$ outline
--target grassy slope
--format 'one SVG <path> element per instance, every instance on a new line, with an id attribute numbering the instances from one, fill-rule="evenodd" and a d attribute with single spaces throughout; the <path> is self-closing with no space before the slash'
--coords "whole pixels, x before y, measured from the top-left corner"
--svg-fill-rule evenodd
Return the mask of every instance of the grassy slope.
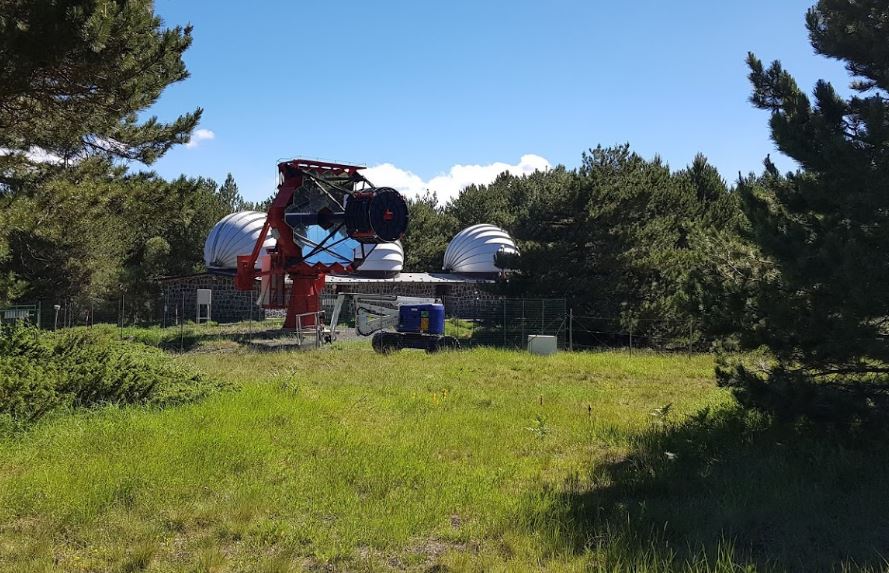
<path id="1" fill-rule="evenodd" d="M 562 355 L 543 359 L 512 352 L 477 350 L 433 356 L 411 351 L 385 357 L 355 344 L 306 353 L 195 353 L 179 357 L 212 375 L 242 383 L 242 391 L 216 395 L 202 403 L 164 410 L 110 409 L 45 421 L 27 435 L 0 443 L 0 569 L 25 570 L 224 570 L 419 569 L 438 563 L 458 569 L 664 570 L 684 542 L 718 543 L 721 528 L 742 517 L 783 533 L 767 506 L 746 510 L 762 471 L 777 471 L 775 479 L 790 482 L 791 502 L 766 477 L 764 502 L 781 513 L 804 503 L 808 456 L 799 467 L 774 445 L 759 458 L 760 447 L 728 419 L 705 429 L 720 438 L 698 448 L 694 425 L 658 432 L 652 409 L 672 402 L 671 419 L 679 420 L 703 407 L 727 403 L 727 395 L 713 387 L 711 359 L 611 353 Z M 873 461 L 846 456 L 833 466 L 822 458 L 816 467 L 855 470 Z M 876 518 L 887 502 L 875 498 L 855 510 Z M 692 568 L 732 570 L 730 554 L 720 562 L 692 563 Z M 885 471 L 863 485 L 875 492 L 885 491 Z M 723 446 L 738 449 L 727 468 L 719 465 Z M 681 537 L 668 546 L 667 526 L 676 520 Z M 808 498 L 816 503 L 833 497 L 829 488 Z M 822 536 L 815 516 L 812 530 L 785 534 Z M 679 452 L 679 462 L 670 462 L 665 452 Z M 842 497 L 829 510 L 841 511 Z"/>
<path id="2" fill-rule="evenodd" d="M 0 445 L 1 554 L 12 555 L 0 563 L 46 563 L 53 557 L 72 569 L 80 563 L 98 567 L 125 559 L 129 547 L 154 554 L 154 564 L 221 558 L 228 564 L 254 564 L 253 554 L 297 554 L 312 562 L 421 563 L 441 552 L 492 539 L 512 546 L 519 560 L 537 558 L 535 537 L 518 523 L 530 505 L 548 501 L 530 496 L 545 483 L 555 484 L 626 447 L 626 434 L 650 423 L 649 410 L 670 401 L 686 413 L 720 398 L 710 382 L 710 360 L 610 354 L 564 355 L 545 360 L 516 353 L 482 350 L 431 357 L 417 351 L 379 357 L 364 346 L 351 345 L 312 353 L 266 353 L 195 354 L 181 358 L 214 375 L 243 383 L 243 391 L 216 396 L 200 404 L 162 411 L 138 409 L 108 410 L 49 421 L 19 440 Z"/>

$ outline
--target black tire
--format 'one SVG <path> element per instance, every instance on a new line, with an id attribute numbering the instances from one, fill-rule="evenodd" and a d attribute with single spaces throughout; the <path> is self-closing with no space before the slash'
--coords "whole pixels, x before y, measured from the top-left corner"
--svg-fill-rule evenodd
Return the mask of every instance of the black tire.
<path id="1" fill-rule="evenodd" d="M 382 354 L 386 354 L 388 353 L 385 342 L 385 334 L 382 332 L 378 332 L 373 335 L 372 340 L 372 346 L 375 352 Z"/>
<path id="2" fill-rule="evenodd" d="M 438 350 L 443 351 L 448 351 L 459 350 L 460 346 L 459 340 L 454 337 L 450 336 L 443 336 L 437 340 L 437 344 Z"/>
<path id="3" fill-rule="evenodd" d="M 441 337 L 429 340 L 426 350 L 430 353 L 451 351 L 459 349 L 460 345 L 458 340 L 451 336 L 441 336 Z"/>
<path id="4" fill-rule="evenodd" d="M 390 333 L 381 331 L 374 334 L 372 338 L 372 348 L 378 353 L 385 354 L 389 354 L 399 349 L 397 338 L 397 335 Z"/>

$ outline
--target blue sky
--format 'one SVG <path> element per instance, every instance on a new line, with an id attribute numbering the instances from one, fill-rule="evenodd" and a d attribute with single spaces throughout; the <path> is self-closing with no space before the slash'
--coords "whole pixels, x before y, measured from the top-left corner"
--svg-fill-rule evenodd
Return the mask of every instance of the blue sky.
<path id="1" fill-rule="evenodd" d="M 793 168 L 790 160 L 777 158 L 767 130 L 768 115 L 747 103 L 750 90 L 744 58 L 749 50 L 765 60 L 780 59 L 807 91 L 822 77 L 844 88 L 849 79 L 841 64 L 815 55 L 807 39 L 803 15 L 814 0 L 681 0 L 506 2 L 291 2 L 276 0 L 242 2 L 157 0 L 156 9 L 168 26 L 193 24 L 194 44 L 184 57 L 192 77 L 167 89 L 151 112 L 166 120 L 200 105 L 206 112 L 192 146 L 175 148 L 152 167 L 164 176 L 203 175 L 221 181 L 231 171 L 247 199 L 266 198 L 274 189 L 276 163 L 282 159 L 305 156 L 369 165 L 374 183 L 398 186 L 410 194 L 431 186 L 446 198 L 467 182 L 485 180 L 507 167 L 520 172 L 551 163 L 577 167 L 584 149 L 627 142 L 644 157 L 660 154 L 675 170 L 685 166 L 700 151 L 731 181 L 739 171 L 759 170 L 767 152 L 784 169 Z"/>

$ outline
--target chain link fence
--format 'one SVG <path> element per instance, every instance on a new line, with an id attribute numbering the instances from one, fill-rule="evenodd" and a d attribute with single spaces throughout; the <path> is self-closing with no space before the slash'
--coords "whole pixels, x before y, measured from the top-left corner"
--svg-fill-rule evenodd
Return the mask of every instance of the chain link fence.
<path id="1" fill-rule="evenodd" d="M 712 341 L 700 335 L 694 321 L 658 319 L 629 319 L 625 317 L 607 317 L 575 313 L 564 299 L 501 298 L 492 299 L 444 297 L 443 301 L 447 318 L 446 330 L 461 339 L 464 344 L 519 348 L 526 348 L 529 335 L 556 336 L 558 348 L 565 350 L 626 349 L 648 349 L 660 352 L 696 352 L 709 350 Z"/>
<path id="2" fill-rule="evenodd" d="M 441 300 L 445 307 L 446 333 L 459 339 L 463 346 L 487 346 L 518 349 L 527 348 L 529 335 L 555 336 L 560 350 L 624 349 L 650 349 L 662 352 L 696 352 L 709 350 L 712 341 L 701 336 L 694 321 L 609 317 L 578 313 L 570 308 L 566 299 L 514 298 L 498 298 L 485 295 L 465 297 L 444 296 Z M 0 323 L 27 322 L 45 329 L 56 329 L 104 324 L 118 327 L 121 338 L 132 338 L 170 350 L 185 351 L 209 341 L 223 347 L 226 343 L 262 345 L 268 340 L 282 340 L 287 347 L 287 333 L 281 333 L 285 311 L 255 309 L 254 292 L 239 293 L 244 300 L 235 301 L 240 309 L 239 319 L 197 325 L 194 307 L 182 297 L 164 297 L 151 319 L 136 320 L 138 314 L 123 292 L 116 304 L 87 305 L 65 300 L 55 304 L 44 301 L 0 309 Z M 337 340 L 362 339 L 355 331 L 356 308 L 353 296 L 346 296 L 341 309 L 335 335 Z M 326 294 L 321 297 L 321 315 L 326 325 L 332 316 L 338 295 Z M 210 317 L 215 321 L 218 315 L 215 307 Z"/>
<path id="3" fill-rule="evenodd" d="M 709 350 L 713 341 L 701 335 L 694 320 L 644 319 L 628 319 L 624 317 L 607 317 L 584 314 L 576 314 L 572 311 L 568 316 L 569 348 L 576 350 L 601 349 L 650 349 L 662 352 L 696 352 Z"/>
<path id="4" fill-rule="evenodd" d="M 508 348 L 526 348 L 528 335 L 544 335 L 557 337 L 559 348 L 567 348 L 568 339 L 567 322 L 568 314 L 566 299 L 486 299 L 467 297 L 458 298 L 445 296 L 443 300 L 446 317 L 446 331 L 460 339 L 465 344 L 503 347 Z"/>

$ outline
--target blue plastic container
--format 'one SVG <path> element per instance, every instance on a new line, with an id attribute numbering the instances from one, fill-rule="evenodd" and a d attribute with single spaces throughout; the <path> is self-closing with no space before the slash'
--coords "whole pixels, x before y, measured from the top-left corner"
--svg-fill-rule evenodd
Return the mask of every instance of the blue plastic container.
<path id="1" fill-rule="evenodd" d="M 445 320 L 444 307 L 442 304 L 420 304 L 416 305 L 403 305 L 399 307 L 399 323 L 396 331 L 405 333 L 444 334 L 444 324 Z"/>

